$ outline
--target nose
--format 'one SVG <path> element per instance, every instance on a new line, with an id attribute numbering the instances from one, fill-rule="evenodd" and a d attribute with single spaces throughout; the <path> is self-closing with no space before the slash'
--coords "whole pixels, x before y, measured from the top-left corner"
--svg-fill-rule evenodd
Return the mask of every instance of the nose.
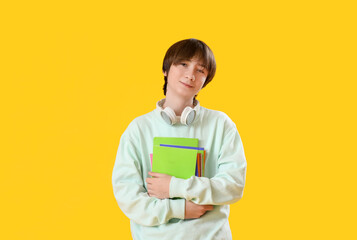
<path id="1" fill-rule="evenodd" d="M 193 70 L 188 70 L 186 74 L 186 77 L 193 81 L 195 81 L 195 76 L 193 72 Z"/>

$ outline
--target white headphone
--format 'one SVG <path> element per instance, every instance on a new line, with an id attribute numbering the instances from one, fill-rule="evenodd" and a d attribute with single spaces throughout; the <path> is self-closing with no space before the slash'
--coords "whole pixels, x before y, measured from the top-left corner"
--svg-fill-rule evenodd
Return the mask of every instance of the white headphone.
<path id="1" fill-rule="evenodd" d="M 175 112 L 169 107 L 165 107 L 163 110 L 163 105 L 165 101 L 165 99 L 163 99 L 158 102 L 157 103 L 157 109 L 159 109 L 161 116 L 165 122 L 171 125 L 173 125 L 179 122 L 180 122 L 185 125 L 190 125 L 194 120 L 197 114 L 199 103 L 196 99 L 194 102 L 194 108 L 189 107 L 189 106 L 184 109 L 181 115 L 181 118 L 180 116 L 176 116 Z"/>

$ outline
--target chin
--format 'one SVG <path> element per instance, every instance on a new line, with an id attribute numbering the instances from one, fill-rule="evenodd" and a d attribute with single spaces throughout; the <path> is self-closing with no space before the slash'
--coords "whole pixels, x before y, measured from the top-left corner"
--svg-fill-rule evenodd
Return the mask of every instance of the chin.
<path id="1" fill-rule="evenodd" d="M 193 97 L 197 94 L 189 93 L 186 91 L 178 93 L 178 95 L 188 99 L 191 98 L 195 98 Z"/>
<path id="2" fill-rule="evenodd" d="M 167 92 L 170 94 L 169 92 L 171 92 L 171 94 L 173 94 L 179 97 L 186 99 L 193 99 L 197 93 L 193 91 L 189 91 L 188 89 L 183 89 L 178 88 L 174 89 L 174 91 L 169 91 Z"/>

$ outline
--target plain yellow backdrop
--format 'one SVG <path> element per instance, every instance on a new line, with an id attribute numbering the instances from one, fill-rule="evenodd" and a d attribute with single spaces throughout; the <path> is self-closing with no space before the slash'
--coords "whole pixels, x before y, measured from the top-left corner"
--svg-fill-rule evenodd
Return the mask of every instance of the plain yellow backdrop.
<path id="1" fill-rule="evenodd" d="M 130 239 L 129 221 L 116 204 L 112 190 L 111 176 L 120 137 L 131 120 L 154 109 L 156 102 L 163 97 L 162 61 L 166 50 L 174 43 L 185 38 L 197 38 L 207 43 L 214 52 L 217 63 L 217 73 L 212 82 L 200 92 L 198 99 L 204 107 L 224 111 L 236 123 L 244 145 L 248 165 L 246 186 L 243 198 L 231 206 L 230 224 L 234 239 L 356 239 L 356 99 L 356 6 L 350 1 L 130 1 L 10 1 L 0 3 L 0 58 L 1 99 L 0 239 Z"/>

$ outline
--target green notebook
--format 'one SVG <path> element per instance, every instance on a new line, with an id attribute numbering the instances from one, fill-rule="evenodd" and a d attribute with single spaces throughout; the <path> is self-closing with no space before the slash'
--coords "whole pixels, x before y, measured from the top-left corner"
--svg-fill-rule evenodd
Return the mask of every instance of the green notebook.
<path id="1" fill-rule="evenodd" d="M 194 147 L 198 147 L 198 139 L 190 138 L 171 138 L 155 137 L 154 139 L 152 172 L 155 172 L 167 174 L 174 176 L 178 178 L 187 179 L 195 175 L 197 159 L 197 154 L 200 150 L 190 149 L 177 148 L 171 147 L 166 147 L 160 146 L 160 144 L 177 145 L 181 146 Z"/>

